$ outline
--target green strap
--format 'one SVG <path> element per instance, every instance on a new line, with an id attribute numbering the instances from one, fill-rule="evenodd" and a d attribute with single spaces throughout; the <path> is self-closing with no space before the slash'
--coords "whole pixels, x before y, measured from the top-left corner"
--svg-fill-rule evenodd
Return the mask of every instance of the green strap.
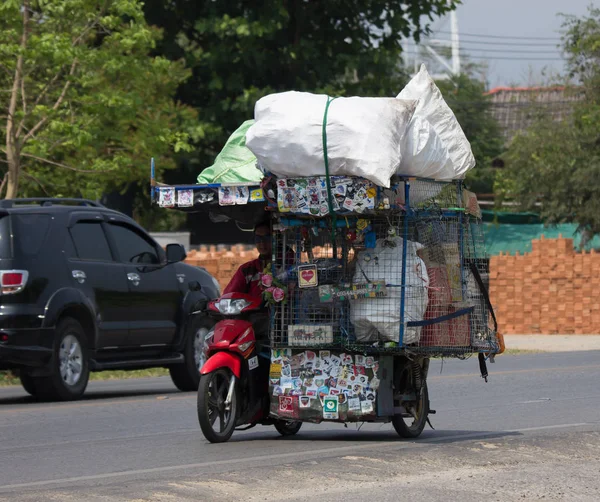
<path id="1" fill-rule="evenodd" d="M 326 181 L 328 200 L 328 204 L 329 212 L 332 217 L 332 222 L 331 237 L 333 249 L 333 257 L 337 257 L 336 234 L 336 227 L 337 217 L 333 208 L 331 187 L 328 156 L 327 143 L 327 130 L 326 132 L 328 112 L 330 105 L 336 98 L 332 98 L 328 96 L 323 118 L 322 137 L 324 160 L 326 177 Z"/>

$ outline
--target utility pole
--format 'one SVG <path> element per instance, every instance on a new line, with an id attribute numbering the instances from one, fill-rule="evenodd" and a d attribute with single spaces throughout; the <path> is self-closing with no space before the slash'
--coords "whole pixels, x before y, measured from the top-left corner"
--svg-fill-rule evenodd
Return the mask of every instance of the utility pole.
<path id="1" fill-rule="evenodd" d="M 421 62 L 427 63 L 432 60 L 436 62 L 438 67 L 441 66 L 441 71 L 435 73 L 431 76 L 437 80 L 442 80 L 460 74 L 461 69 L 460 54 L 460 43 L 458 23 L 458 18 L 456 10 L 452 10 L 449 15 L 450 19 L 450 39 L 441 39 L 433 38 L 426 40 L 421 44 L 414 47 L 415 53 L 413 61 L 414 63 L 414 73 L 417 72 Z M 405 54 L 408 54 L 408 46 L 403 44 Z M 425 49 L 422 55 L 419 49 Z"/>

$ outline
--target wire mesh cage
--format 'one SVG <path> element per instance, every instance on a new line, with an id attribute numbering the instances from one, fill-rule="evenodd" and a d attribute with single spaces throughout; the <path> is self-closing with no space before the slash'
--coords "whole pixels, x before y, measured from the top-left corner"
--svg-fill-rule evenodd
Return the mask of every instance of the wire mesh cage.
<path id="1" fill-rule="evenodd" d="M 273 234 L 273 273 L 284 283 L 288 293 L 286 303 L 275 305 L 272 310 L 271 339 L 273 346 L 338 347 L 360 352 L 381 352 L 406 351 L 432 355 L 461 356 L 478 351 L 497 352 L 495 333 L 492 327 L 485 286 L 486 260 L 482 228 L 475 207 L 459 183 L 443 183 L 425 180 L 399 180 L 389 189 L 379 189 L 373 211 L 313 218 L 302 215 L 278 215 Z"/>

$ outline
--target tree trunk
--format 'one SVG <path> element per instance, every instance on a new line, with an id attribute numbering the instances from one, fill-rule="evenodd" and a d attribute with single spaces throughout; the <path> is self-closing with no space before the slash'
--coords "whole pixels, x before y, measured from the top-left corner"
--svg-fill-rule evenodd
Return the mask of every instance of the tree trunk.
<path id="1" fill-rule="evenodd" d="M 8 165 L 7 191 L 6 198 L 11 199 L 16 197 L 18 192 L 18 188 L 20 164 L 20 150 L 19 139 L 17 138 L 15 114 L 16 112 L 19 93 L 21 88 L 23 77 L 24 52 L 27 45 L 29 14 L 29 0 L 24 0 L 23 9 L 23 30 L 21 42 L 21 51 L 18 57 L 16 67 L 8 112 L 6 131 L 6 154 Z"/>
<path id="2" fill-rule="evenodd" d="M 20 171 L 20 155 L 17 144 L 11 142 L 8 136 L 8 126 L 7 128 L 7 143 L 6 154 L 8 165 L 8 170 L 6 199 L 13 199 L 17 197 Z"/>

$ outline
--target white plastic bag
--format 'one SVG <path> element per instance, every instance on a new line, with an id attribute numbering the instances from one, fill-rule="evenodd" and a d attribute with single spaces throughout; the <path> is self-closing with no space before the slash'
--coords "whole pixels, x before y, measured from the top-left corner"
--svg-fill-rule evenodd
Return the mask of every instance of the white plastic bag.
<path id="1" fill-rule="evenodd" d="M 399 237 L 378 240 L 374 249 L 361 252 L 357 258 L 357 265 L 353 281 L 355 283 L 382 281 L 389 285 L 386 289 L 387 296 L 378 298 L 368 298 L 351 300 L 351 321 L 354 325 L 357 341 L 364 342 L 389 341 L 398 342 L 400 334 L 401 312 L 403 239 Z M 424 247 L 419 242 L 408 241 L 405 282 L 406 286 L 404 318 L 405 323 L 403 344 L 411 344 L 418 343 L 420 339 L 421 327 L 407 327 L 406 322 L 422 320 L 427 308 L 429 279 L 425 264 L 415 253 Z M 392 241 L 393 247 L 386 245 L 386 241 Z"/>
<path id="2" fill-rule="evenodd" d="M 464 133 L 454 114 L 443 98 L 435 83 L 427 71 L 425 65 L 421 65 L 420 70 L 397 96 L 398 99 L 407 100 L 418 100 L 414 116 L 429 123 L 441 141 L 442 145 L 446 149 L 452 163 L 453 179 L 463 179 L 469 169 L 474 168 L 475 162 L 469 142 Z M 418 124 L 413 122 L 417 129 L 412 129 L 409 137 L 414 138 L 418 133 Z M 440 176 L 446 176 L 446 168 L 444 163 L 444 167 L 440 166 Z M 407 158 L 404 164 L 408 164 L 412 161 Z M 446 177 L 441 177 L 437 179 L 451 179 Z"/>
<path id="3" fill-rule="evenodd" d="M 327 149 L 330 175 L 343 175 L 364 177 L 381 186 L 389 187 L 391 178 L 400 165 L 406 128 L 414 112 L 416 101 L 391 98 L 340 97 L 330 103 L 327 120 Z M 257 102 L 255 108 L 255 123 L 247 132 L 246 145 L 257 158 L 260 168 L 282 178 L 325 175 L 325 168 L 323 146 L 323 122 L 328 96 L 292 91 L 265 96 Z"/>

